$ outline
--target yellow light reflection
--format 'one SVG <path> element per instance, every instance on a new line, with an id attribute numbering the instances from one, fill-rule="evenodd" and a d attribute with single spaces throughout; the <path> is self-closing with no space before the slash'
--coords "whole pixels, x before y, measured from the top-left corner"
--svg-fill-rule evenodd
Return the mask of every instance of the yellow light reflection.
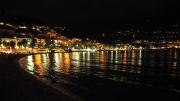
<path id="1" fill-rule="evenodd" d="M 134 65 L 135 65 L 135 50 L 132 50 L 132 54 L 131 58 L 132 56 L 131 60 L 131 64 Z"/>
<path id="2" fill-rule="evenodd" d="M 59 67 L 60 63 L 61 59 L 60 61 L 59 56 L 60 54 L 59 53 L 55 53 L 54 56 L 55 67 L 55 71 L 59 71 Z"/>
<path id="3" fill-rule="evenodd" d="M 101 51 L 100 54 L 99 58 L 100 62 L 104 63 L 105 61 L 105 56 L 104 51 Z"/>
<path id="4" fill-rule="evenodd" d="M 106 62 L 107 64 L 107 56 L 104 51 L 102 51 L 100 52 L 99 61 L 101 62 L 100 65 L 100 69 L 105 70 L 107 69 Z"/>
<path id="5" fill-rule="evenodd" d="M 139 50 L 139 54 L 138 65 L 140 65 L 141 67 L 142 63 L 142 50 Z"/>
<path id="6" fill-rule="evenodd" d="M 87 52 L 87 59 L 86 59 L 88 63 L 90 60 L 90 52 Z"/>
<path id="7" fill-rule="evenodd" d="M 27 59 L 27 64 L 28 62 L 27 69 L 30 71 L 34 71 L 34 66 L 33 57 L 32 56 L 28 56 Z"/>
<path id="8" fill-rule="evenodd" d="M 72 58 L 75 60 L 79 61 L 80 57 L 80 56 L 78 52 L 74 52 L 73 54 L 72 52 Z"/>
<path id="9" fill-rule="evenodd" d="M 113 52 L 114 51 L 111 51 L 110 55 L 110 59 L 112 63 L 113 61 L 113 57 L 114 59 Z"/>
<path id="10" fill-rule="evenodd" d="M 123 64 L 127 64 L 127 50 L 124 50 L 124 55 L 123 60 Z"/>
<path id="11" fill-rule="evenodd" d="M 115 51 L 115 61 L 117 64 L 118 60 L 118 51 Z"/>
<path id="12" fill-rule="evenodd" d="M 82 52 L 82 59 L 84 63 L 86 59 L 86 53 L 84 52 Z"/>
<path id="13" fill-rule="evenodd" d="M 45 67 L 50 67 L 48 66 L 49 64 L 49 56 L 47 54 L 43 54 L 42 57 L 42 61 Z"/>
<path id="14" fill-rule="evenodd" d="M 70 66 L 71 64 L 70 53 L 65 53 L 64 56 L 64 66 L 62 67 L 64 71 L 65 74 L 70 75 Z"/>
<path id="15" fill-rule="evenodd" d="M 78 67 L 80 64 L 80 56 L 79 52 L 76 52 L 72 53 L 72 58 L 76 67 Z"/>
<path id="16" fill-rule="evenodd" d="M 38 55 L 36 55 L 34 56 L 35 60 L 34 58 L 35 62 L 34 60 L 35 66 L 36 67 L 34 67 L 36 71 L 39 75 L 44 75 L 44 70 L 45 72 L 44 67 L 42 63 L 42 59 L 40 54 Z"/>
<path id="17" fill-rule="evenodd" d="M 78 72 L 80 68 L 79 65 L 80 67 L 80 60 L 81 62 L 80 57 L 80 53 L 78 52 L 73 52 L 72 55 L 73 62 L 74 66 L 72 67 L 74 72 Z"/>

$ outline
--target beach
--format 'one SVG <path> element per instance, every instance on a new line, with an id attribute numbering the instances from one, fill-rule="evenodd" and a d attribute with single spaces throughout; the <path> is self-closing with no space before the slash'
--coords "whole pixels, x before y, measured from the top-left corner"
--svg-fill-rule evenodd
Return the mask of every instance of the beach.
<path id="1" fill-rule="evenodd" d="M 0 73 L 0 88 L 1 90 L 0 101 L 78 101 L 83 99 L 73 98 L 70 93 L 70 95 L 67 94 L 59 91 L 45 84 L 38 80 L 34 77 L 26 72 L 22 69 L 18 67 L 17 60 L 21 57 L 28 56 L 26 55 L 15 55 L 7 56 L 3 55 L 5 56 L 1 56 L 1 60 L 0 65 L 1 68 Z M 120 101 L 118 100 L 127 101 L 133 100 L 146 101 L 160 100 L 175 101 L 179 101 L 180 96 L 178 93 L 164 90 L 160 89 L 156 89 L 154 88 L 135 85 L 121 84 L 113 83 L 115 84 L 109 84 L 118 89 L 119 90 L 115 92 L 109 87 L 108 89 L 104 90 L 105 86 L 97 86 L 93 88 L 93 87 L 89 86 L 90 89 L 98 89 L 105 92 L 109 91 L 109 95 L 107 96 L 106 97 L 105 93 L 103 97 L 103 93 L 98 96 L 92 94 L 87 91 L 82 90 L 75 86 L 70 85 L 66 85 L 67 89 L 70 88 L 72 92 L 83 97 L 85 100 L 90 101 L 99 100 L 108 101 L 112 100 L 113 101 Z M 92 78 L 88 78 L 82 79 L 84 85 L 88 85 L 88 81 L 92 81 L 93 76 Z M 107 97 L 112 95 L 116 94 L 121 95 L 116 98 L 112 99 L 112 97 Z M 97 79 L 95 79 L 99 81 L 93 81 L 96 82 L 100 82 L 102 81 Z M 107 83 L 105 79 L 101 82 Z"/>
<path id="2" fill-rule="evenodd" d="M 5 55 L 2 55 L 0 61 L 1 59 L 0 66 L 1 67 L 0 74 L 0 88 L 1 90 L 0 101 L 77 101 L 67 95 L 63 94 L 44 84 L 34 78 L 30 75 L 25 72 L 19 68 L 17 67 L 16 60 L 22 57 L 27 55 L 13 55 L 9 56 Z"/>

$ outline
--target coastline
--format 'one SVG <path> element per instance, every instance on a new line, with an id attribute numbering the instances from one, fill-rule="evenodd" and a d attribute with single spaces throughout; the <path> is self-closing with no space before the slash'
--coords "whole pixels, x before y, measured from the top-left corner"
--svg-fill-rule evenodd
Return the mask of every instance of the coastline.
<path id="1" fill-rule="evenodd" d="M 27 54 L 23 54 L 25 55 L 9 55 L 9 57 L 1 57 L 0 60 L 2 60 L 0 63 L 1 68 L 0 75 L 1 73 L 0 82 L 1 82 L 0 86 L 2 90 L 1 91 L 0 100 L 3 101 L 42 101 L 40 100 L 49 101 L 80 101 L 79 99 L 75 99 L 67 95 L 62 93 L 64 91 L 59 92 L 59 91 L 49 86 L 38 80 L 30 74 L 29 74 L 22 69 L 18 67 L 18 65 L 17 60 L 22 57 L 27 56 L 29 55 Z M 113 101 L 120 100 L 120 99 L 124 101 L 136 100 L 145 101 L 143 100 L 149 101 L 158 100 L 179 101 L 180 97 L 180 95 L 177 93 L 169 91 L 156 89 L 149 87 L 144 87 L 135 85 L 131 85 L 121 84 L 120 85 L 112 84 L 113 86 L 117 86 L 117 88 L 121 89 L 117 92 L 113 92 L 115 93 L 119 93 L 123 96 L 119 96 L 117 100 L 111 99 L 107 99 L 103 98 L 104 101 L 108 101 L 113 100 Z M 86 99 L 92 98 L 88 101 L 94 100 L 99 98 L 97 97 L 91 96 L 91 94 L 87 91 L 83 91 L 79 90 L 75 87 L 70 88 L 72 89 L 79 95 L 87 95 Z M 103 91 L 103 87 L 101 88 L 96 88 L 98 89 L 102 89 Z M 112 90 L 109 87 L 110 91 Z M 84 80 L 87 81 L 88 84 L 88 80 Z M 101 98 L 98 100 L 102 100 Z M 71 87 L 71 85 L 68 86 Z"/>
<path id="2" fill-rule="evenodd" d="M 0 101 L 79 101 L 79 98 L 78 100 L 69 96 L 66 94 L 61 93 L 50 87 L 46 85 L 40 81 L 36 80 L 36 78 L 34 78 L 29 74 L 25 72 L 20 68 L 18 68 L 18 65 L 17 60 L 22 57 L 26 56 L 29 54 L 25 54 L 23 55 L 4 55 L 0 57 L 1 62 L 0 63 L 1 70 L 0 71 L 0 84 L 1 94 Z"/>

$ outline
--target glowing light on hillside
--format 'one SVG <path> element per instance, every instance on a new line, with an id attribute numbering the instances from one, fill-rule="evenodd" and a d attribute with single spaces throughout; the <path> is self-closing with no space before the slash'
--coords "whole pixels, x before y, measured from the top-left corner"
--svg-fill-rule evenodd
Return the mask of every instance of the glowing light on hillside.
<path id="1" fill-rule="evenodd" d="M 27 29 L 27 27 L 25 26 L 19 26 L 20 29 Z"/>
<path id="2" fill-rule="evenodd" d="M 4 23 L 2 22 L 0 22 L 0 25 L 4 25 Z"/>

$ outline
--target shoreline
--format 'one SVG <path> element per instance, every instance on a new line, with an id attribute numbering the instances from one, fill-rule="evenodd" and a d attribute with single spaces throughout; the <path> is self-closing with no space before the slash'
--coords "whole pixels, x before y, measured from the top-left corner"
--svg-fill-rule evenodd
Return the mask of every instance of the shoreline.
<path id="1" fill-rule="evenodd" d="M 2 66 L 0 67 L 6 67 L 0 71 L 1 75 L 0 80 L 2 83 L 0 84 L 3 90 L 1 91 L 5 94 L 3 94 L 0 99 L 2 101 L 22 101 L 20 100 L 29 101 L 39 101 L 43 100 L 48 101 L 82 101 L 82 99 L 78 99 L 74 98 L 71 97 L 66 94 L 63 94 L 63 91 L 60 91 L 54 88 L 47 84 L 46 84 L 34 77 L 30 74 L 21 68 L 17 67 L 19 66 L 17 62 L 20 58 L 25 56 L 32 55 L 34 54 L 22 54 L 20 55 L 8 55 L 10 56 L 6 59 L 2 59 L 2 57 L 0 57 L 1 61 L 0 65 Z M 165 90 L 151 89 L 151 87 L 144 87 L 133 85 L 129 85 L 121 84 L 119 88 L 123 89 L 118 92 L 123 95 L 120 98 L 126 101 L 133 100 L 133 99 L 142 101 L 146 99 L 146 100 L 151 101 L 156 99 L 163 100 L 168 100 L 172 99 L 172 101 L 179 101 L 180 97 L 180 95 L 174 92 L 169 91 L 169 92 Z M 85 99 L 90 98 L 94 96 L 90 96 L 91 94 Z M 79 93 L 84 93 L 80 91 L 76 94 L 79 95 Z M 111 99 L 103 99 L 108 101 Z M 145 98 L 147 97 L 151 97 L 149 99 Z M 86 94 L 90 93 L 85 91 Z M 159 94 L 159 98 L 155 98 L 153 97 L 158 97 Z M 145 95 L 147 94 L 153 94 L 151 95 Z M 97 98 L 93 98 L 91 100 L 95 99 Z M 142 96 L 142 98 L 138 97 Z M 137 90 L 140 89 L 140 91 Z M 75 87 L 74 90 L 76 89 Z M 129 93 L 127 92 L 130 91 Z M 146 92 L 149 91 L 151 92 Z M 142 95 L 138 95 L 139 94 L 140 94 Z M 136 97 L 137 94 L 138 96 Z"/>
<path id="2" fill-rule="evenodd" d="M 0 99 L 2 101 L 41 101 L 79 101 L 81 100 L 77 99 L 76 98 L 66 94 L 65 92 L 60 92 L 49 86 L 43 83 L 30 75 L 20 68 L 18 66 L 17 60 L 21 58 L 22 57 L 30 55 L 28 54 L 22 55 L 14 55 L 2 56 L 2 54 L 0 58 L 1 62 L 0 63 L 1 67 L 0 76 L 1 74 L 0 80 L 1 84 L 0 82 L 1 94 L 2 92 Z"/>

